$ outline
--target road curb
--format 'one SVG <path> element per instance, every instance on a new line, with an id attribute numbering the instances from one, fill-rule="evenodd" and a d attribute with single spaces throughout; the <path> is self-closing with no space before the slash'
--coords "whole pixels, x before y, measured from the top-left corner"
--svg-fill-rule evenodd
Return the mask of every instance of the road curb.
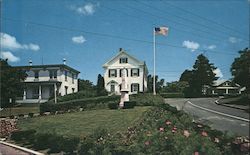
<path id="1" fill-rule="evenodd" d="M 228 117 L 243 121 L 248 122 L 250 122 L 250 120 L 248 119 L 242 118 L 237 116 L 231 115 L 224 113 L 216 111 L 209 109 L 196 105 L 189 101 L 187 101 L 189 104 L 200 109 L 211 112 L 217 114 Z"/>
<path id="2" fill-rule="evenodd" d="M 0 142 L 1 144 L 14 148 L 25 152 L 29 153 L 33 155 L 44 155 L 44 154 L 33 150 L 29 149 L 19 146 L 9 143 L 1 141 Z"/>
<path id="3" fill-rule="evenodd" d="M 247 109 L 234 106 L 228 105 L 230 104 L 223 104 L 219 103 L 219 100 L 217 100 L 214 102 L 218 105 L 221 105 L 227 107 L 241 110 L 247 110 Z"/>

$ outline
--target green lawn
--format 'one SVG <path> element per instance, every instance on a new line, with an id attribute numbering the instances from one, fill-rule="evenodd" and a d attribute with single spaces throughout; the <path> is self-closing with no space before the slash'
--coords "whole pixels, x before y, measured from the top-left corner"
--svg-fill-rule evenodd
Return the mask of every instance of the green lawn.
<path id="1" fill-rule="evenodd" d="M 40 106 L 32 106 L 28 107 L 28 106 L 26 107 L 17 107 L 9 108 L 5 108 L 1 111 L 0 112 L 0 116 L 9 116 L 14 115 L 25 114 L 34 113 L 38 113 L 40 112 L 39 107 Z"/>
<path id="2" fill-rule="evenodd" d="M 83 138 L 91 133 L 96 129 L 101 128 L 105 128 L 112 133 L 118 131 L 124 131 L 130 126 L 137 122 L 143 114 L 143 112 L 147 111 L 150 107 L 136 107 L 133 109 L 111 110 L 107 109 L 95 110 L 85 111 L 81 112 L 69 113 L 58 115 L 54 115 L 43 117 L 32 118 L 25 120 L 20 120 L 17 126 L 23 130 L 34 129 L 38 132 L 43 133 L 51 132 L 49 133 L 55 133 L 66 136 L 75 136 Z"/>

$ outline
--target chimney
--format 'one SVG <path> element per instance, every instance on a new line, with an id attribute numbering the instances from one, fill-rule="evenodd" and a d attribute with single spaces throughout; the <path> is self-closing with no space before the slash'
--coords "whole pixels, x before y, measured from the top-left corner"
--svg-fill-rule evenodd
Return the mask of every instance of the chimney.
<path id="1" fill-rule="evenodd" d="M 63 64 L 66 65 L 66 58 L 63 58 Z"/>
<path id="2" fill-rule="evenodd" d="M 32 60 L 29 60 L 29 65 L 32 66 Z"/>
<path id="3" fill-rule="evenodd" d="M 122 52 L 124 50 L 121 48 L 119 48 L 119 52 Z"/>

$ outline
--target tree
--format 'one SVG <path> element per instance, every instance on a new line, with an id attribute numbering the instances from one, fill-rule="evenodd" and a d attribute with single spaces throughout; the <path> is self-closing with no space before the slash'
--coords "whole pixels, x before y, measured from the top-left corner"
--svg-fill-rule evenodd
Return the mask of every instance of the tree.
<path id="1" fill-rule="evenodd" d="M 91 81 L 82 79 L 78 79 L 78 91 L 84 91 L 82 90 L 90 91 L 94 91 L 95 87 Z"/>
<path id="2" fill-rule="evenodd" d="M 231 69 L 230 69 L 233 76 L 233 81 L 241 85 L 241 86 L 245 86 L 248 93 L 250 92 L 250 50 L 249 48 L 245 48 L 244 50 L 239 51 L 240 55 L 240 57 L 234 59 L 234 61 L 231 66 Z"/>
<path id="3" fill-rule="evenodd" d="M 1 90 L 0 101 L 1 103 L 0 108 L 10 106 L 9 103 L 9 98 L 12 98 L 13 103 L 17 97 L 22 95 L 25 85 L 22 81 L 24 81 L 27 76 L 27 75 L 24 70 L 19 69 L 15 67 L 10 66 L 7 61 L 9 60 L 5 59 L 7 60 L 0 59 L 0 86 Z"/>
<path id="4" fill-rule="evenodd" d="M 193 64 L 193 68 L 191 71 L 187 70 L 184 71 L 182 75 L 180 80 L 184 80 L 183 81 L 187 80 L 189 87 L 187 87 L 184 91 L 185 95 L 191 97 L 197 97 L 202 95 L 202 89 L 204 85 L 211 85 L 214 83 L 212 82 L 218 79 L 218 78 L 214 72 L 214 70 L 217 68 L 211 63 L 209 63 L 209 60 L 202 54 L 200 54 L 197 58 L 194 65 Z"/>
<path id="5" fill-rule="evenodd" d="M 172 82 L 168 82 L 167 81 L 166 86 L 163 87 L 162 92 L 171 93 L 183 93 L 184 90 L 187 86 L 188 88 L 188 82 L 184 81 L 174 81 Z"/>
<path id="6" fill-rule="evenodd" d="M 147 84 L 148 92 L 151 93 L 153 92 L 153 76 L 152 75 L 148 75 L 147 80 Z M 157 74 L 155 78 L 156 82 L 156 92 L 158 92 L 163 88 L 164 84 L 164 79 L 160 79 L 160 81 L 158 81 L 158 77 Z"/>
<path id="7" fill-rule="evenodd" d="M 100 74 L 98 74 L 98 76 L 96 88 L 97 96 L 100 96 L 107 95 L 107 91 L 105 90 L 104 83 L 104 79 L 102 75 Z"/>

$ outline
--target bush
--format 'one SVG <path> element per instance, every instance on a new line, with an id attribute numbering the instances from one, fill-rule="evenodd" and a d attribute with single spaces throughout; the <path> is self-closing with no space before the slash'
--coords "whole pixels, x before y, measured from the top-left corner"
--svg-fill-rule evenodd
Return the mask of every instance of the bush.
<path id="1" fill-rule="evenodd" d="M 29 115 L 28 113 L 29 117 L 33 117 L 34 113 L 29 113 Z"/>
<path id="2" fill-rule="evenodd" d="M 131 101 L 135 101 L 137 106 L 151 106 L 158 105 L 164 102 L 164 99 L 159 95 L 155 95 L 147 93 L 143 93 L 145 94 L 141 94 L 131 95 Z"/>
<path id="3" fill-rule="evenodd" d="M 160 97 L 161 96 L 164 98 L 184 98 L 184 94 L 182 93 L 160 93 Z"/>
<path id="4" fill-rule="evenodd" d="M 118 109 L 118 107 L 119 107 L 117 102 L 109 102 L 108 104 L 108 108 L 111 109 Z"/>
<path id="5" fill-rule="evenodd" d="M 64 138 L 62 143 L 61 146 L 61 150 L 69 154 L 72 154 L 74 150 L 76 150 L 78 145 L 80 141 L 80 139 L 76 137 L 71 137 L 73 138 Z"/>
<path id="6" fill-rule="evenodd" d="M 104 96 L 100 97 L 96 97 L 83 99 L 79 99 L 63 102 L 55 104 L 56 103 L 47 102 L 40 105 L 40 112 L 42 113 L 46 112 L 50 112 L 54 113 L 57 111 L 66 111 L 75 109 L 75 110 L 80 108 L 81 107 L 84 109 L 91 109 L 96 107 L 102 104 L 107 105 L 108 102 L 111 101 L 118 100 L 119 98 L 119 96 Z M 105 106 L 101 106 L 99 107 L 103 107 Z"/>
<path id="7" fill-rule="evenodd" d="M 126 109 L 130 109 L 135 107 L 136 106 L 136 102 L 134 101 L 125 101 L 124 103 L 124 107 L 122 108 Z"/>
<path id="8" fill-rule="evenodd" d="M 25 141 L 25 140 L 30 142 L 31 143 L 33 142 L 34 138 L 34 136 L 36 132 L 35 130 L 27 130 L 23 131 L 16 131 L 11 134 L 11 139 L 15 141 Z"/>

